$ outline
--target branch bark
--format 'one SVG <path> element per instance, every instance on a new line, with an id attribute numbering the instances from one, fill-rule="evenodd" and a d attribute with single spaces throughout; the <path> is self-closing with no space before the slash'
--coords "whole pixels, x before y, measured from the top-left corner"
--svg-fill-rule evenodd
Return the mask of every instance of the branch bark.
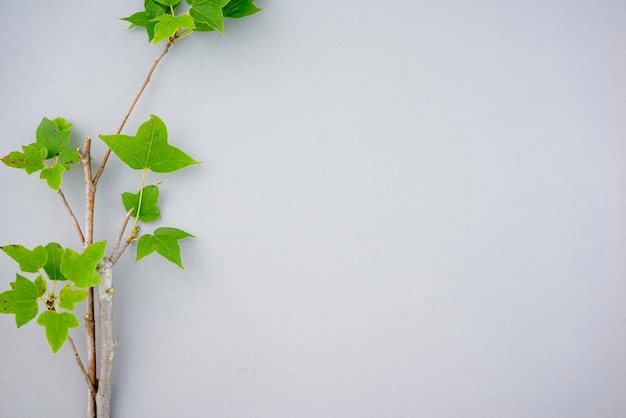
<path id="1" fill-rule="evenodd" d="M 102 282 L 98 288 L 99 316 L 100 356 L 100 376 L 98 381 L 98 385 L 96 399 L 96 410 L 98 418 L 109 418 L 112 388 L 112 382 L 113 362 L 115 350 L 117 344 L 113 338 L 113 297 L 114 293 L 112 272 L 113 264 L 110 259 L 105 257 L 98 266 L 97 270 Z"/>

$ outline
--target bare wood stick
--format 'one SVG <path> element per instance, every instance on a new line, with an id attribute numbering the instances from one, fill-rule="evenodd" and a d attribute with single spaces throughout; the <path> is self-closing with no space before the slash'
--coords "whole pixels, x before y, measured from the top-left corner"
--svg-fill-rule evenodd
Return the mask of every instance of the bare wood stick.
<path id="1" fill-rule="evenodd" d="M 122 120 L 121 123 L 116 132 L 117 135 L 121 132 L 134 108 L 151 79 L 151 77 L 159 63 L 169 50 L 171 46 L 175 42 L 175 38 L 170 38 L 161 54 L 153 63 L 143 83 Z M 93 179 L 94 184 L 98 183 L 111 152 L 111 148 L 107 149 L 94 178 Z"/>
<path id="2" fill-rule="evenodd" d="M 72 338 L 68 335 L 67 340 L 72 350 L 77 363 L 82 373 L 89 390 L 95 397 L 96 394 L 96 390 L 84 365 L 77 350 Z"/>
<path id="3" fill-rule="evenodd" d="M 110 403 L 112 391 L 112 382 L 113 362 L 115 351 L 117 344 L 113 337 L 113 297 L 114 293 L 112 272 L 113 264 L 110 259 L 104 258 L 97 268 L 98 273 L 102 281 L 98 288 L 99 308 L 100 362 L 100 375 L 96 397 L 96 401 L 97 405 L 96 409 L 98 418 L 110 418 Z"/>
<path id="4" fill-rule="evenodd" d="M 84 247 L 93 244 L 93 225 L 95 201 L 96 186 L 92 179 L 91 154 L 91 138 L 86 137 L 83 150 L 79 152 L 84 173 L 85 191 L 85 232 Z M 98 383 L 97 378 L 97 361 L 95 324 L 94 289 L 92 287 L 88 289 L 88 295 L 86 305 L 86 312 L 84 317 L 86 333 L 87 360 L 88 374 L 93 387 L 97 388 Z M 94 393 L 90 392 L 88 397 L 87 414 L 88 418 L 96 418 L 96 398 Z"/>
<path id="5" fill-rule="evenodd" d="M 79 235 L 82 244 L 84 245 L 85 239 L 82 230 L 78 221 L 72 210 L 61 189 L 60 190 L 59 188 L 58 193 L 62 200 L 72 220 Z"/>

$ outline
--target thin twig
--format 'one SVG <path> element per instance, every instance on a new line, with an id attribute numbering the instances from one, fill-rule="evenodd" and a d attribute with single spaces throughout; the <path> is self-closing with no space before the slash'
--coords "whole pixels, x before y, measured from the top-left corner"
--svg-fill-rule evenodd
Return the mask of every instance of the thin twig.
<path id="1" fill-rule="evenodd" d="M 123 253 L 127 245 L 120 251 L 120 245 L 124 235 L 126 229 L 133 212 L 134 208 L 130 209 L 126 215 L 122 225 L 118 233 L 117 239 L 110 257 L 109 258 L 114 265 L 116 262 Z"/>
<path id="2" fill-rule="evenodd" d="M 92 383 L 88 373 L 84 366 L 84 365 L 77 350 L 72 338 L 68 334 L 67 340 L 74 354 L 77 363 L 82 373 L 89 390 L 95 397 L 96 394 L 96 389 Z"/>
<path id="3" fill-rule="evenodd" d="M 72 220 L 79 235 L 82 244 L 84 244 L 85 240 L 82 230 L 78 221 L 70 206 L 63 193 L 61 189 L 60 190 L 59 188 L 58 193 L 62 200 Z"/>
<path id="4" fill-rule="evenodd" d="M 152 75 L 161 60 L 167 53 L 174 42 L 176 38 L 171 38 L 167 43 L 164 49 L 158 58 L 153 63 L 151 68 L 148 73 L 146 78 L 131 104 L 127 112 L 123 118 L 115 134 L 120 134 L 124 126 L 143 92 L 149 83 Z M 111 152 L 111 148 L 107 149 L 94 178 L 93 179 L 93 183 L 97 185 Z"/>

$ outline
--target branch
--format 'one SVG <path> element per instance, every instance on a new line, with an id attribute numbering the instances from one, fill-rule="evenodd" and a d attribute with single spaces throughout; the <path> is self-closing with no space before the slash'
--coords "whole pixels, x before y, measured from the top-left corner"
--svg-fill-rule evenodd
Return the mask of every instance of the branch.
<path id="1" fill-rule="evenodd" d="M 128 246 L 128 240 L 124 247 L 120 251 L 120 245 L 123 238 L 124 233 L 127 227 L 129 221 L 132 216 L 133 209 L 129 210 L 126 215 L 121 228 L 120 229 L 112 252 L 109 258 L 114 265 Z"/>
<path id="2" fill-rule="evenodd" d="M 153 62 L 152 66 L 147 75 L 147 76 L 138 92 L 132 102 L 127 112 L 123 118 L 115 134 L 120 134 L 134 108 L 146 87 L 149 84 L 151 77 L 159 63 L 167 53 L 174 42 L 176 38 L 171 38 L 167 43 L 164 49 L 158 58 Z M 107 149 L 93 180 L 94 185 L 98 183 L 110 155 L 111 149 Z"/>
<path id="3" fill-rule="evenodd" d="M 74 354 L 77 363 L 82 373 L 89 390 L 94 397 L 97 392 L 81 359 L 72 338 L 68 334 L 67 340 Z"/>
<path id="4" fill-rule="evenodd" d="M 71 208 L 62 191 L 59 188 L 58 193 L 62 200 L 72 220 L 79 235 L 82 244 L 84 245 L 85 241 L 85 239 L 79 223 Z"/>

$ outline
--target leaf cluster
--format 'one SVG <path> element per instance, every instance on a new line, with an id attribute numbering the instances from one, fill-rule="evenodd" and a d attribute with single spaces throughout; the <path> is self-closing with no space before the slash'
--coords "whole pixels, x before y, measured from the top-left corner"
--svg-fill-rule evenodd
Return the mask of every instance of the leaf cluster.
<path id="1" fill-rule="evenodd" d="M 188 35 L 194 31 L 205 32 L 216 30 L 224 34 L 224 18 L 241 18 L 259 12 L 261 9 L 254 5 L 254 0 L 186 0 L 187 6 L 185 13 L 176 14 L 182 2 L 181 0 L 144 0 L 144 9 L 122 19 L 131 23 L 131 27 L 142 27 L 146 30 L 149 42 L 159 43 L 168 39 L 173 41 Z"/>
<path id="2" fill-rule="evenodd" d="M 103 141 L 121 161 L 133 170 L 142 170 L 142 182 L 140 190 L 136 193 L 126 192 L 122 194 L 122 202 L 125 210 L 135 217 L 135 227 L 139 221 L 147 223 L 157 220 L 161 213 L 157 205 L 159 197 L 159 184 L 153 185 L 144 185 L 147 171 L 158 173 L 169 173 L 199 163 L 183 151 L 169 144 L 167 128 L 164 122 L 156 115 L 151 115 L 149 119 L 140 125 L 134 136 L 121 134 L 109 135 L 99 135 Z M 194 236 L 179 229 L 168 227 L 155 229 L 154 234 L 145 234 L 140 237 L 137 245 L 136 262 L 154 251 L 183 269 L 178 240 Z"/>
<path id="3" fill-rule="evenodd" d="M 14 151 L 2 158 L 2 162 L 10 167 L 23 169 L 28 175 L 40 171 L 40 179 L 45 180 L 50 188 L 57 191 L 61 188 L 63 173 L 70 169 L 72 164 L 80 163 L 80 157 L 76 148 L 69 148 L 72 124 L 67 122 L 64 118 L 58 117 L 52 120 L 44 117 L 36 130 L 36 141 L 30 144 L 22 146 L 22 151 Z"/>
<path id="4" fill-rule="evenodd" d="M 46 337 L 53 352 L 57 352 L 68 337 L 69 329 L 79 326 L 79 322 L 73 313 L 60 310 L 73 311 L 78 303 L 83 301 L 89 295 L 85 289 L 98 284 L 102 281 L 96 271 L 96 267 L 104 255 L 107 242 L 101 241 L 86 247 L 82 254 L 54 242 L 30 249 L 18 244 L 2 246 L 0 249 L 8 256 L 18 263 L 21 273 L 33 273 L 37 275 L 32 280 L 20 273 L 16 273 L 16 280 L 10 283 L 10 290 L 0 293 L 0 313 L 15 315 L 16 327 L 21 327 L 36 317 L 42 304 L 45 309 L 36 322 L 46 328 Z M 57 292 L 59 282 L 64 287 Z"/>

